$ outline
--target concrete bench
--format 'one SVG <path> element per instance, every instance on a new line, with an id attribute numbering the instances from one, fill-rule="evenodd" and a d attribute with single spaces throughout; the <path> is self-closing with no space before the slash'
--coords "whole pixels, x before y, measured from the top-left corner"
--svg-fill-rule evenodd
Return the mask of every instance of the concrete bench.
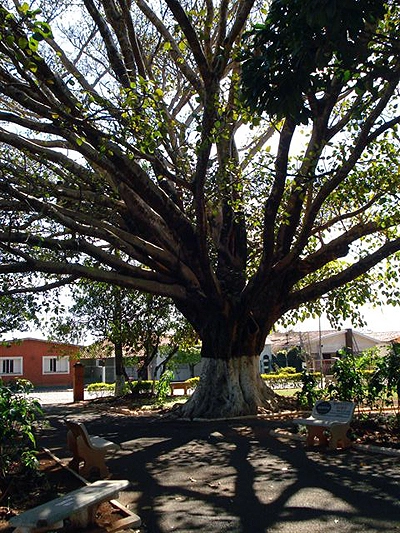
<path id="1" fill-rule="evenodd" d="M 194 386 L 189 383 L 183 381 L 181 382 L 171 382 L 170 385 L 171 395 L 174 395 L 174 391 L 177 390 L 183 390 L 184 395 L 188 395 L 188 391 L 192 389 L 193 387 Z"/>
<path id="2" fill-rule="evenodd" d="M 14 533 L 33 533 L 38 530 L 41 531 L 51 530 L 63 527 L 66 518 L 76 531 L 80 531 L 89 525 L 94 523 L 97 509 L 101 503 L 118 497 L 120 491 L 128 487 L 130 483 L 128 480 L 99 480 L 32 509 L 10 519 L 9 524 L 15 528 Z M 138 516 L 137 525 L 140 525 L 140 519 Z"/>
<path id="3" fill-rule="evenodd" d="M 68 429 L 67 436 L 67 443 L 68 449 L 73 453 L 73 459 L 69 462 L 69 467 L 87 479 L 91 476 L 97 475 L 102 478 L 109 477 L 109 471 L 105 461 L 106 454 L 114 453 L 120 449 L 119 445 L 113 442 L 94 435 L 89 435 L 86 428 L 83 423 L 77 422 L 68 419 L 64 421 Z M 84 463 L 82 468 L 79 467 L 81 462 Z"/>
<path id="4" fill-rule="evenodd" d="M 293 422 L 299 425 L 305 425 L 307 428 L 307 438 L 306 442 L 309 447 L 315 445 L 315 439 L 317 439 L 319 445 L 327 445 L 329 449 L 336 449 L 339 447 L 346 448 L 351 446 L 351 441 L 348 436 L 351 421 L 353 416 L 355 405 L 353 402 L 341 401 L 328 401 L 320 400 L 315 403 L 310 417 L 294 419 Z"/>

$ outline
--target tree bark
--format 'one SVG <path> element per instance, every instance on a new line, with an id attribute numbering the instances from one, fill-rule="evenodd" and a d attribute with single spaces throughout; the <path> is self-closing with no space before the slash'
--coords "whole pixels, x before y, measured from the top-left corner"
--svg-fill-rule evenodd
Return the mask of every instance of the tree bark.
<path id="1" fill-rule="evenodd" d="M 265 332 L 267 328 L 261 328 L 252 313 L 227 301 L 227 305 L 222 309 L 209 307 L 203 311 L 204 324 L 201 330 L 202 352 L 202 369 L 199 383 L 194 393 L 186 404 L 177 409 L 178 415 L 190 419 L 198 418 L 211 419 L 256 415 L 261 407 L 274 413 L 289 405 L 287 400 L 278 395 L 264 383 L 260 376 L 259 357 L 265 343 Z"/>
<path id="2" fill-rule="evenodd" d="M 115 371 L 116 375 L 115 384 L 115 390 L 114 395 L 117 397 L 123 396 L 124 392 L 125 379 L 125 375 L 123 361 L 123 351 L 122 342 L 118 342 L 114 344 L 115 354 Z"/>
<path id="3" fill-rule="evenodd" d="M 193 419 L 198 418 L 211 419 L 255 415 L 259 412 L 259 406 L 275 412 L 286 405 L 284 400 L 266 386 L 260 376 L 259 369 L 259 355 L 238 357 L 227 359 L 215 359 L 207 358 L 203 360 L 203 368 L 200 382 L 191 398 L 178 411 L 180 416 Z"/>

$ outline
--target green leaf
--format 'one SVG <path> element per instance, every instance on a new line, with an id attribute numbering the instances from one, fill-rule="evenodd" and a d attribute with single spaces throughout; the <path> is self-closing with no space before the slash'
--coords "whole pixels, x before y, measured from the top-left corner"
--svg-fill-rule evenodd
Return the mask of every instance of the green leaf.
<path id="1" fill-rule="evenodd" d="M 18 6 L 18 11 L 24 15 L 25 15 L 29 12 L 30 8 L 29 4 L 25 2 L 22 5 Z"/>
<path id="2" fill-rule="evenodd" d="M 28 45 L 28 40 L 24 37 L 20 37 L 18 40 L 18 45 L 21 49 L 25 49 Z"/>

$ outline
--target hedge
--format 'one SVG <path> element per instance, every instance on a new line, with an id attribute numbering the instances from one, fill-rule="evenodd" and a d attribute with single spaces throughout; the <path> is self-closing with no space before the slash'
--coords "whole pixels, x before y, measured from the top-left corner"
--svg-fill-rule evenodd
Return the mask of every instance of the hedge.
<path id="1" fill-rule="evenodd" d="M 113 393 L 115 388 L 115 383 L 110 383 L 98 382 L 96 383 L 92 383 L 87 386 L 88 392 L 108 392 Z M 132 381 L 131 384 L 136 392 L 140 394 L 143 393 L 147 393 L 151 391 L 153 387 L 153 381 L 148 380 L 146 381 Z M 131 390 L 129 383 L 125 383 L 125 392 L 130 394 Z"/>
<path id="2" fill-rule="evenodd" d="M 131 385 L 136 393 L 143 394 L 151 392 L 158 381 L 146 380 L 140 381 L 134 380 L 136 381 L 131 381 Z M 87 386 L 88 392 L 106 392 L 113 393 L 115 388 L 115 383 L 110 383 L 98 382 L 96 383 L 92 383 Z M 186 380 L 185 383 L 189 383 L 192 389 L 195 389 L 199 382 L 200 378 L 198 377 L 194 377 Z M 125 382 L 125 392 L 130 394 L 131 389 L 129 384 Z"/>
<path id="3" fill-rule="evenodd" d="M 272 388 L 297 388 L 302 386 L 302 373 L 298 372 L 292 371 L 291 367 L 286 368 L 288 369 L 282 368 L 279 373 L 261 374 L 261 378 Z M 317 372 L 311 374 L 317 379 L 321 378 L 321 374 Z"/>
<path id="4" fill-rule="evenodd" d="M 290 367 L 280 369 L 279 373 L 261 374 L 261 378 L 270 386 L 274 388 L 296 388 L 302 386 L 302 373 L 296 372 L 294 368 Z M 137 380 L 131 382 L 135 391 L 140 394 L 150 393 L 157 381 L 153 382 L 152 380 L 136 381 Z M 113 392 L 115 387 L 115 383 L 108 383 L 100 382 L 88 385 L 87 390 L 90 392 Z M 200 377 L 194 377 L 185 380 L 185 383 L 189 383 L 192 389 L 195 389 L 200 380 Z M 128 394 L 131 390 L 128 383 L 125 384 L 126 392 Z M 320 373 L 312 373 L 316 378 L 320 377 Z"/>

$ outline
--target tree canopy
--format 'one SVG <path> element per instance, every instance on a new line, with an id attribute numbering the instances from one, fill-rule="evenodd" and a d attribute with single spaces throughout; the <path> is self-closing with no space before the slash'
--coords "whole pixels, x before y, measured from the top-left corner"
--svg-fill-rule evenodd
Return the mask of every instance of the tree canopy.
<path id="1" fill-rule="evenodd" d="M 16 330 L 23 331 L 27 331 L 31 327 L 38 324 L 38 315 L 41 307 L 35 293 L 33 292 L 20 292 L 17 287 L 22 285 L 24 281 L 21 275 L 9 276 L 5 275 L 1 277 L 0 286 L 0 335 L 8 334 Z"/>
<path id="2" fill-rule="evenodd" d="M 204 374 L 196 392 L 182 411 L 189 416 L 223 416 L 253 412 L 265 401 L 274 409 L 277 401 L 260 383 L 257 357 L 274 322 L 306 305 L 312 313 L 322 296 L 331 317 L 352 312 L 352 305 L 372 297 L 371 286 L 381 284 L 391 301 L 399 301 L 389 282 L 396 279 L 400 245 L 398 105 L 399 59 L 398 6 L 375 0 L 345 2 L 356 10 L 345 33 L 341 26 L 343 2 L 314 2 L 312 13 L 302 1 L 274 0 L 269 11 L 255 0 L 173 1 L 147 4 L 142 0 L 79 0 L 75 3 L 35 1 L 30 5 L 11 0 L 0 3 L 0 232 L 1 274 L 18 274 L 35 271 L 66 281 L 83 278 L 170 297 L 201 336 Z M 334 25 L 323 14 L 333 11 Z M 243 46 L 242 35 L 253 27 Z M 245 75 L 241 84 L 242 62 Z"/>

